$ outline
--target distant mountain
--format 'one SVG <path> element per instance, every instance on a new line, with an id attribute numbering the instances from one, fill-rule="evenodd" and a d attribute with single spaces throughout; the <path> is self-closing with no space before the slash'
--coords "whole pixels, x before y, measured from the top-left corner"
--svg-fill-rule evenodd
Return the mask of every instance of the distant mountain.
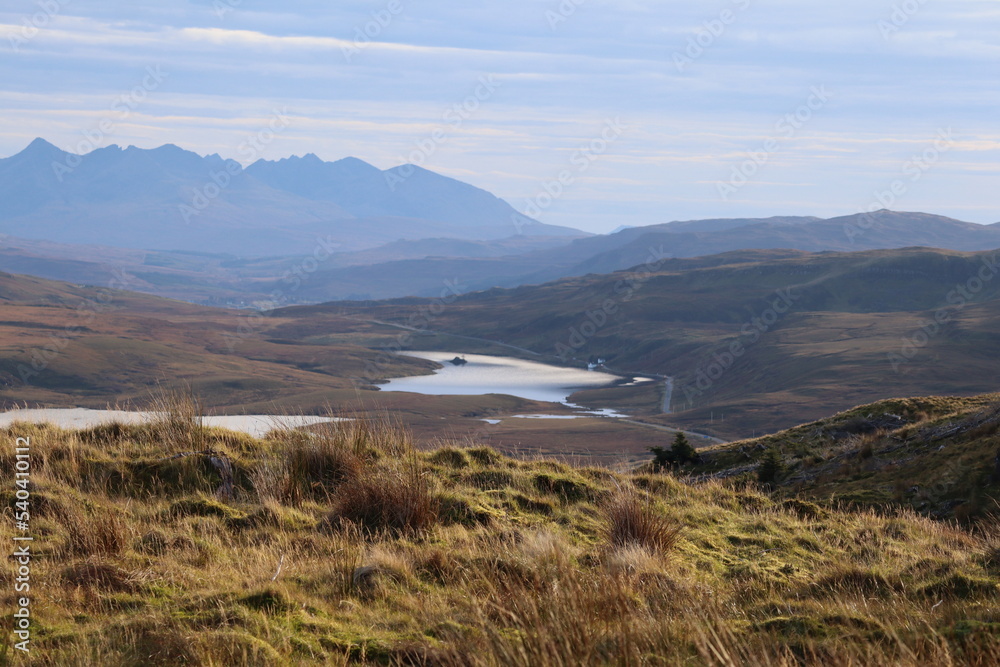
<path id="1" fill-rule="evenodd" d="M 442 281 L 460 278 L 467 291 L 541 284 L 566 277 L 603 274 L 634 268 L 659 267 L 663 260 L 713 256 L 740 251 L 768 251 L 843 252 L 923 246 L 950 250 L 979 251 L 1000 248 L 1000 225 L 981 225 L 928 214 L 881 211 L 865 216 L 858 215 L 827 220 L 811 217 L 686 221 L 626 229 L 610 235 L 581 238 L 560 246 L 496 257 L 484 261 L 440 253 L 434 258 L 388 261 L 369 267 L 322 267 L 298 293 L 305 301 L 321 301 L 363 297 L 377 299 L 401 296 L 429 296 L 439 292 Z"/>
<path id="2" fill-rule="evenodd" d="M 426 170 L 405 166 L 384 172 L 353 157 L 329 164 L 312 155 L 273 163 L 258 162 L 248 170 L 215 154 L 204 157 L 169 144 L 150 150 L 112 145 L 80 157 L 61 150 L 42 139 L 36 139 L 22 153 L 0 161 L 0 232 L 30 239 L 131 248 L 200 251 L 209 249 L 247 256 L 311 254 L 320 238 L 340 251 L 370 248 L 398 240 L 443 237 L 470 240 L 502 239 L 516 234 L 576 237 L 587 235 L 576 230 L 546 225 L 521 217 L 505 202 L 482 190 Z"/>
<path id="3" fill-rule="evenodd" d="M 347 158 L 330 163 L 310 154 L 303 157 L 293 157 L 276 161 L 259 160 L 247 168 L 247 173 L 271 187 L 287 191 L 311 200 L 328 201 L 358 217 L 399 217 L 440 221 L 463 227 L 490 225 L 506 228 L 510 237 L 521 226 L 521 215 L 507 203 L 488 192 L 457 180 L 443 176 L 414 165 L 404 165 L 383 171 L 357 158 Z M 577 230 L 545 225 L 526 218 L 523 233 L 531 235 L 580 236 Z M 514 226 L 512 219 L 518 219 L 518 227 Z"/>
<path id="4" fill-rule="evenodd" d="M 679 258 L 699 257 L 741 250 L 790 249 L 811 252 L 833 251 L 844 252 L 911 247 L 926 247 L 964 251 L 980 251 L 1000 248 L 1000 224 L 986 225 L 964 222 L 937 215 L 882 210 L 872 213 L 825 219 L 806 217 L 688 221 L 628 229 L 610 236 L 579 239 L 562 248 L 540 251 L 534 255 L 546 268 L 525 278 L 525 282 L 539 283 L 567 276 L 606 273 L 642 265 L 652 257 Z"/>

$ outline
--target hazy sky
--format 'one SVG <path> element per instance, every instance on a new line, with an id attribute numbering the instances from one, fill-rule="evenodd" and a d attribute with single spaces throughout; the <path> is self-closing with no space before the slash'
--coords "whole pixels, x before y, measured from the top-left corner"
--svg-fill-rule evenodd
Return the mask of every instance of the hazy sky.
<path id="1" fill-rule="evenodd" d="M 353 155 L 384 168 L 411 161 L 487 189 L 547 222 L 595 231 L 681 219 L 796 214 L 830 216 L 867 210 L 895 186 L 896 193 L 882 199 L 891 209 L 928 211 L 979 222 L 997 222 L 997 181 L 1000 171 L 1000 4 L 994 0 L 769 0 L 658 1 L 632 0 L 359 1 L 147 0 L 7 0 L 0 11 L 0 157 L 17 153 L 36 135 L 74 152 L 114 143 L 151 148 L 169 142 L 202 154 L 216 153 L 244 161 L 312 152 L 329 161 Z M 272 138 L 266 131 L 276 110 L 289 118 Z"/>

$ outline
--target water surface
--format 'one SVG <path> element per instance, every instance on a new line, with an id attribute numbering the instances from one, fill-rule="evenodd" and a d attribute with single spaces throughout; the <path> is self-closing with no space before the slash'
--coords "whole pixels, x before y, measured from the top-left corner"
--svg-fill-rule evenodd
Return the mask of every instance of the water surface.
<path id="1" fill-rule="evenodd" d="M 470 395 L 503 394 L 539 401 L 565 403 L 571 394 L 584 389 L 593 389 L 612 385 L 620 377 L 604 372 L 560 367 L 508 357 L 469 354 L 461 355 L 468 363 L 458 366 L 449 363 L 457 354 L 442 352 L 407 352 L 401 354 L 439 362 L 445 367 L 430 375 L 392 379 L 379 387 L 384 391 L 399 391 L 433 395 Z"/>
<path id="2" fill-rule="evenodd" d="M 138 424 L 148 422 L 159 416 L 153 412 L 110 410 L 94 410 L 79 408 L 70 409 L 23 409 L 0 413 L 0 427 L 9 427 L 13 422 L 48 423 L 67 429 L 84 429 L 108 423 Z M 209 427 L 218 427 L 246 433 L 256 437 L 262 437 L 272 430 L 286 428 L 293 428 L 334 421 L 334 419 L 314 416 L 242 415 L 232 416 L 205 416 L 202 423 Z"/>

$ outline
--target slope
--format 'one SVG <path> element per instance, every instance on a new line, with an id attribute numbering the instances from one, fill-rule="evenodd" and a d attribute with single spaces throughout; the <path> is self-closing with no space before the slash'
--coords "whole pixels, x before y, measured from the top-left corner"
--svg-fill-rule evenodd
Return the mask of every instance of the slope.
<path id="1" fill-rule="evenodd" d="M 995 254 L 908 249 L 854 253 L 736 253 L 713 258 L 657 261 L 629 272 L 567 279 L 539 286 L 465 294 L 433 317 L 428 329 L 507 343 L 526 348 L 558 362 L 581 363 L 592 357 L 606 358 L 609 366 L 622 372 L 653 373 L 676 378 L 670 415 L 650 419 L 734 438 L 815 419 L 829 412 L 890 396 L 941 393 L 972 394 L 995 391 L 1000 352 L 1000 282 Z M 378 304 L 342 304 L 287 309 L 282 313 L 296 321 L 316 323 L 332 312 L 388 321 L 403 321 L 429 303 L 418 300 L 393 300 Z M 459 340 L 443 341 L 442 345 L 461 346 Z M 294 324 L 284 334 L 294 338 Z"/>

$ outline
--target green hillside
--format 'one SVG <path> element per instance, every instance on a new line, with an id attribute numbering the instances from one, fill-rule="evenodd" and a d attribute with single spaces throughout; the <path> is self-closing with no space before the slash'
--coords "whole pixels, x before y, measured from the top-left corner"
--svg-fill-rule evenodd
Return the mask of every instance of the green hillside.
<path id="1" fill-rule="evenodd" d="M 16 423 L 2 434 L 5 439 L 31 438 L 32 474 L 31 653 L 27 660 L 10 645 L 0 647 L 2 663 L 49 665 L 299 665 L 322 664 L 561 665 L 606 664 L 719 665 L 987 665 L 1000 659 L 1000 620 L 995 609 L 1000 580 L 1000 540 L 996 533 L 937 522 L 908 511 L 826 507 L 724 480 L 687 481 L 667 474 L 617 474 L 606 469 L 506 458 L 489 449 L 446 446 L 427 452 L 414 451 L 406 434 L 385 424 L 364 421 L 331 425 L 309 434 L 285 431 L 263 440 L 194 426 L 190 404 L 181 403 L 161 422 L 143 426 L 110 426 L 75 432 Z M 11 609 L 15 602 L 10 568 L 4 568 L 0 603 Z M 13 489 L 3 491 L 3 505 L 17 507 Z M 9 541 L 14 524 L 3 522 L 2 537 Z M 12 466 L 12 449 L 0 457 Z"/>
<path id="2" fill-rule="evenodd" d="M 773 484 L 777 495 L 870 508 L 900 505 L 937 518 L 956 518 L 965 522 L 1000 511 L 1000 395 L 994 394 L 969 398 L 949 398 L 937 397 L 888 400 L 856 408 L 830 418 L 759 438 L 703 449 L 704 465 L 697 467 L 697 474 L 733 479 L 755 480 L 761 462 L 770 449 L 779 452 L 784 469 Z"/>

